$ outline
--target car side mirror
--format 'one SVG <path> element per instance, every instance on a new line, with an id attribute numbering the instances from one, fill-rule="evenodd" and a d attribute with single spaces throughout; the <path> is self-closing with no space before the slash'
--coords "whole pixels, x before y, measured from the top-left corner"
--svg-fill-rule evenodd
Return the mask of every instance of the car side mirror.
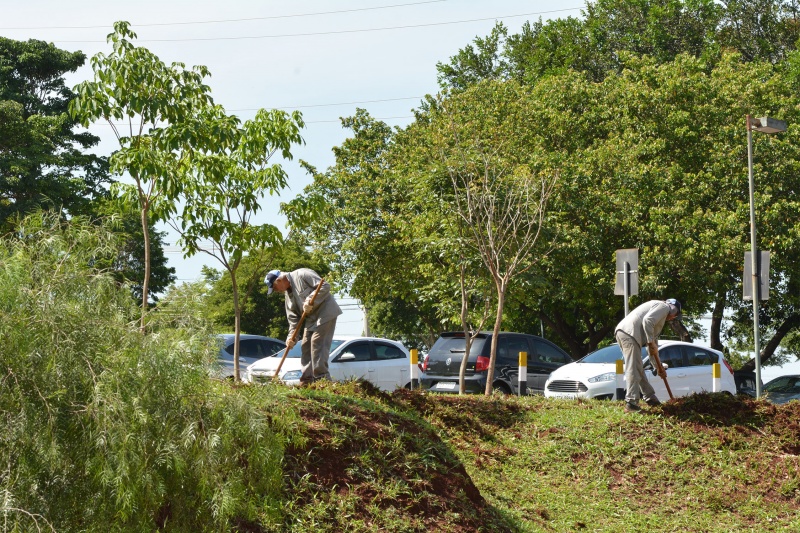
<path id="1" fill-rule="evenodd" d="M 339 361 L 354 361 L 356 358 L 354 354 L 348 352 L 343 354 L 339 357 Z"/>

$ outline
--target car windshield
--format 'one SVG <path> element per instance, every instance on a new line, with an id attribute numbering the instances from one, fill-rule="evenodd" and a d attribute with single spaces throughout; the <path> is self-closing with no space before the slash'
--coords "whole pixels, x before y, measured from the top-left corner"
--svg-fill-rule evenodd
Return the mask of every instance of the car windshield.
<path id="1" fill-rule="evenodd" d="M 289 358 L 301 358 L 302 354 L 302 343 L 298 342 L 288 353 L 286 357 Z M 331 345 L 331 352 L 332 352 L 345 341 L 341 339 L 333 339 Z M 285 350 L 281 350 L 271 355 L 271 357 L 282 357 Z"/>
<path id="2" fill-rule="evenodd" d="M 621 350 L 619 346 L 615 344 L 595 351 L 582 358 L 577 362 L 584 363 L 614 363 L 618 360 L 622 360 L 623 359 Z M 643 359 L 646 355 L 646 349 L 642 348 L 642 355 Z"/>
<path id="3" fill-rule="evenodd" d="M 785 393 L 800 393 L 800 376 L 784 376 L 775 379 L 766 384 L 764 387 L 764 392 Z"/>

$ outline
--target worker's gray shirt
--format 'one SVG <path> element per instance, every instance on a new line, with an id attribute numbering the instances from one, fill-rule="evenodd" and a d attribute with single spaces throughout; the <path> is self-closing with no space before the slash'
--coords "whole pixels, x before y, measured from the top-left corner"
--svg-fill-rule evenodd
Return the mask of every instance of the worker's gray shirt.
<path id="1" fill-rule="evenodd" d="M 657 300 L 651 300 L 640 305 L 628 314 L 617 326 L 615 331 L 621 331 L 633 337 L 642 347 L 646 345 L 650 342 L 656 342 L 671 311 L 669 304 L 663 301 Z"/>
<path id="2" fill-rule="evenodd" d="M 285 305 L 287 317 L 289 324 L 289 338 L 291 338 L 303 313 L 303 304 L 307 298 L 313 294 L 321 278 L 316 272 L 307 268 L 302 268 L 285 274 L 291 287 L 291 291 L 287 290 L 285 294 Z M 312 331 L 321 325 L 335 318 L 343 312 L 330 293 L 330 285 L 325 281 L 314 301 L 314 307 L 311 313 L 306 316 L 305 323 L 307 328 Z"/>

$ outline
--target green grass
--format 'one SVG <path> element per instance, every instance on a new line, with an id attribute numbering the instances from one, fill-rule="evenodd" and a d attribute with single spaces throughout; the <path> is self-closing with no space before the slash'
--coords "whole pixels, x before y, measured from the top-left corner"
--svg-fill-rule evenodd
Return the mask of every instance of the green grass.
<path id="1" fill-rule="evenodd" d="M 305 444 L 287 452 L 288 497 L 294 510 L 281 527 L 288 531 L 612 531 L 616 532 L 701 531 L 800 531 L 800 430 L 800 403 L 780 406 L 724 395 L 698 395 L 635 414 L 625 414 L 618 402 L 551 401 L 540 397 L 531 398 L 434 395 L 401 391 L 387 396 L 367 386 L 326 384 L 309 390 L 299 390 L 289 396 L 300 408 Z"/>

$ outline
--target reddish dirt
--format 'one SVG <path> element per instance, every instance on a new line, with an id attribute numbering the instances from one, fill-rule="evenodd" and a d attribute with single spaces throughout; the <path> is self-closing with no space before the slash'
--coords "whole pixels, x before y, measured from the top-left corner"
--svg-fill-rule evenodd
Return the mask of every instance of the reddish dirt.
<path id="1" fill-rule="evenodd" d="M 435 432 L 406 417 L 387 412 L 367 411 L 351 400 L 338 405 L 335 414 L 331 413 L 328 401 L 311 396 L 304 399 L 308 406 L 301 408 L 301 415 L 307 427 L 307 446 L 285 450 L 285 470 L 291 490 L 301 503 L 311 503 L 314 495 L 303 487 L 313 487 L 315 492 L 324 493 L 336 491 L 343 497 L 357 496 L 358 512 L 369 513 L 367 506 L 376 506 L 382 509 L 394 508 L 403 514 L 420 518 L 430 528 L 446 526 L 446 530 L 455 533 L 481 531 L 485 523 L 485 513 L 489 512 L 486 502 L 461 463 L 449 453 Z M 438 467 L 418 471 L 419 465 L 409 465 L 404 461 L 386 462 L 378 480 L 373 476 L 361 476 L 359 468 L 359 457 L 366 453 L 391 453 L 386 442 L 390 442 L 399 435 L 407 435 L 411 446 L 416 437 L 422 442 L 441 442 L 437 460 Z M 401 480 L 410 490 L 392 498 L 376 491 L 376 486 L 393 483 Z M 393 403 L 399 399 L 361 383 L 361 393 L 383 402 Z M 325 416 L 337 416 L 336 431 L 342 431 L 342 424 L 346 425 L 345 432 L 359 435 L 357 439 L 335 438 L 325 420 Z M 418 394 L 410 393 L 403 399 L 413 403 L 422 397 Z M 453 512 L 458 513 L 458 523 L 453 522 Z M 370 449 L 365 449 L 365 443 L 369 443 Z"/>

